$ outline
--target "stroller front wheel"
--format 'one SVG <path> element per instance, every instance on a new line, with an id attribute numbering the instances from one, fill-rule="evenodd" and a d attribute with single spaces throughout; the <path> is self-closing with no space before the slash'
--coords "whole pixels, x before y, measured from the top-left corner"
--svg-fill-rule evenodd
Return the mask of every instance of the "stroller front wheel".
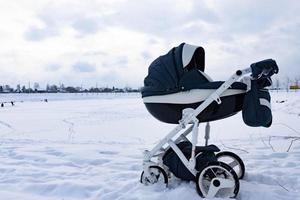
<path id="1" fill-rule="evenodd" d="M 168 178 L 167 174 L 164 169 L 158 166 L 150 166 L 149 169 L 149 174 L 148 176 L 144 175 L 147 174 L 143 171 L 140 178 L 140 182 L 145 185 L 149 185 L 157 183 L 162 183 L 166 185 L 167 187 L 168 182 Z"/>
<path id="2" fill-rule="evenodd" d="M 197 173 L 196 180 L 196 182 L 197 190 L 200 196 L 204 198 L 215 198 L 213 197 L 222 198 L 235 198 L 239 191 L 239 180 L 235 172 L 230 166 L 225 163 L 221 162 L 209 162 L 203 169 Z"/>

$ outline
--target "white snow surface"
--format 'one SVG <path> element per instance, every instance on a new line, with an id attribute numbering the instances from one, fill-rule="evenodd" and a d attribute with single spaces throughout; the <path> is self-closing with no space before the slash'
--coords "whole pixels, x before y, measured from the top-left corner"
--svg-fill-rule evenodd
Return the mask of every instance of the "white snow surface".
<path id="1" fill-rule="evenodd" d="M 147 111 L 139 94 L 126 94 L 72 95 L 38 94 L 40 95 L 0 95 L 0 101 L 17 101 L 14 106 L 7 104 L 0 109 L 0 199 L 7 200 L 13 199 L 32 200 L 67 200 L 71 199 L 108 200 L 180 200 L 185 199 L 192 200 L 201 199 L 196 192 L 195 183 L 172 180 L 166 189 L 162 185 L 144 186 L 139 183 L 140 174 L 142 170 L 142 154 L 145 149 L 150 149 L 172 129 L 175 125 L 165 124 L 154 119 Z M 246 166 L 246 174 L 244 180 L 240 181 L 240 192 L 237 199 L 250 200 L 280 199 L 291 200 L 300 199 L 300 140 L 293 140 L 300 135 L 300 92 L 272 92 L 273 124 L 270 128 L 254 128 L 248 127 L 243 123 L 241 113 L 231 117 L 211 123 L 211 137 L 210 142 L 218 145 L 221 149 L 235 152 L 242 158 Z M 203 133 L 205 125 L 200 125 L 199 144 L 204 144 Z M 48 103 L 40 101 L 46 98 L 50 99 Z"/>

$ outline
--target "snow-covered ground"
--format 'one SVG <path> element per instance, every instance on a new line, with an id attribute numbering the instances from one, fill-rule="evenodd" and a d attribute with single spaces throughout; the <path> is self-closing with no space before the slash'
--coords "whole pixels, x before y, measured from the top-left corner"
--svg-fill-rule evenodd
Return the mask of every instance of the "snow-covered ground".
<path id="1" fill-rule="evenodd" d="M 66 93 L 64 97 L 42 95 L 38 96 L 0 96 L 0 102 L 5 99 L 5 101 L 18 100 L 14 107 L 7 104 L 0 111 L 0 199 L 6 200 L 13 199 L 31 200 L 62 199 L 119 200 L 124 199 L 179 200 L 186 199 L 193 200 L 200 199 L 195 189 L 195 183 L 172 181 L 167 189 L 156 185 L 145 187 L 138 182 L 141 171 L 142 153 L 144 149 L 150 148 L 170 131 L 173 125 L 165 124 L 156 120 L 146 111 L 139 94 L 101 94 L 93 96 L 68 96 Z M 232 117 L 211 123 L 211 143 L 215 143 L 223 150 L 230 150 L 240 155 L 246 164 L 246 177 L 241 182 L 240 192 L 237 198 L 242 200 L 288 199 L 292 200 L 300 199 L 300 141 L 292 137 L 300 137 L 300 92 L 272 92 L 273 124 L 271 128 L 252 128 L 245 126 L 240 113 Z M 203 144 L 203 135 L 204 125 L 200 125 L 200 131 L 199 144 Z M 49 103 L 41 102 L 43 98 L 49 98 Z"/>

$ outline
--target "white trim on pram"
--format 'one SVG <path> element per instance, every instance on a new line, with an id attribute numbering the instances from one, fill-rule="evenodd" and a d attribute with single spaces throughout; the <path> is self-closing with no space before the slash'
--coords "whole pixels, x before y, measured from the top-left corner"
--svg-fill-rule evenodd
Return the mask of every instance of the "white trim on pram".
<path id="1" fill-rule="evenodd" d="M 192 90 L 175 93 L 166 95 L 160 95 L 144 97 L 143 100 L 144 103 L 159 103 L 178 104 L 188 104 L 200 102 L 205 101 L 210 95 L 216 91 L 216 89 L 192 89 Z M 222 97 L 240 94 L 247 92 L 245 90 L 237 89 L 228 89 L 219 96 Z"/>
<path id="2" fill-rule="evenodd" d="M 184 44 L 183 48 L 182 49 L 182 59 L 183 67 L 186 67 L 190 62 L 197 48 L 198 48 L 200 47 L 188 44 Z"/>
<path id="3" fill-rule="evenodd" d="M 198 70 L 209 82 L 213 82 L 213 80 L 209 75 L 205 73 L 200 70 Z"/>

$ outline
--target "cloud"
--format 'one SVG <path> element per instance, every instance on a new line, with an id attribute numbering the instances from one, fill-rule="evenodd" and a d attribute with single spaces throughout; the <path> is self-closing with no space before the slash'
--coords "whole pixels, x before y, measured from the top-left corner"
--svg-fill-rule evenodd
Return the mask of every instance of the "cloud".
<path id="1" fill-rule="evenodd" d="M 121 85 L 122 87 L 122 83 L 120 84 L 117 83 L 121 80 L 121 78 L 116 71 L 112 70 L 108 70 L 110 71 L 103 73 L 100 77 L 98 81 L 100 81 L 100 83 L 104 84 L 106 83 L 110 85 L 114 85 L 115 84 L 120 87 Z"/>
<path id="2" fill-rule="evenodd" d="M 78 18 L 72 25 L 72 27 L 80 33 L 84 35 L 85 34 L 91 34 L 96 33 L 99 29 L 100 28 L 99 19 L 95 18 Z"/>
<path id="3" fill-rule="evenodd" d="M 83 56 L 107 56 L 108 54 L 106 52 L 98 50 L 89 50 L 91 51 L 87 51 L 83 53 Z"/>
<path id="4" fill-rule="evenodd" d="M 126 56 L 118 56 L 111 58 L 111 57 L 104 59 L 104 60 L 101 64 L 102 67 L 108 68 L 112 69 L 112 68 L 116 69 L 121 68 L 126 68 L 128 66 L 129 60 Z"/>
<path id="5" fill-rule="evenodd" d="M 72 65 L 72 69 L 76 72 L 80 72 L 87 73 L 95 72 L 96 71 L 96 67 L 93 65 L 89 63 L 80 61 L 81 62 L 78 62 Z"/>
<path id="6" fill-rule="evenodd" d="M 150 59 L 151 57 L 151 56 L 150 52 L 146 51 L 142 51 L 141 54 L 141 56 L 145 59 Z"/>
<path id="7" fill-rule="evenodd" d="M 300 44 L 299 40 L 300 30 L 300 1 L 292 0 L 285 2 L 268 0 L 264 1 L 254 0 L 241 1 L 237 0 L 220 1 L 210 0 L 167 0 L 163 1 L 153 0 L 115 0 L 107 1 L 103 0 L 89 1 L 71 0 L 51 1 L 17 0 L 18 3 L 7 1 L 0 8 L 2 29 L 0 31 L 0 70 L 12 76 L 1 76 L 2 81 L 14 84 L 20 81 L 59 82 L 65 80 L 66 84 L 80 82 L 93 84 L 100 81 L 116 85 L 126 84 L 135 87 L 141 86 L 147 73 L 148 67 L 152 60 L 165 53 L 174 46 L 184 42 L 202 46 L 206 49 L 206 70 L 216 81 L 225 79 L 238 68 L 247 67 L 252 63 L 265 58 L 275 58 L 280 66 L 280 76 L 289 76 L 293 77 L 300 74 L 299 60 Z"/>
<path id="8" fill-rule="evenodd" d="M 67 29 L 72 28 L 80 34 L 79 36 L 82 36 L 95 33 L 101 28 L 100 18 L 98 13 L 94 12 L 91 12 L 90 8 L 80 7 L 80 3 L 76 4 L 71 4 L 66 1 L 60 4 L 52 2 L 49 2 L 43 9 L 39 10 L 36 14 L 36 19 L 38 19 L 33 22 L 39 21 L 39 26 L 31 25 L 27 30 L 24 35 L 26 40 L 33 41 L 38 41 L 60 35 L 62 31 Z"/>
<path id="9" fill-rule="evenodd" d="M 58 33 L 57 31 L 50 28 L 46 28 L 30 27 L 25 33 L 24 35 L 27 40 L 34 41 L 39 41 L 45 39 L 49 37 L 53 37 L 58 35 Z"/>
<path id="10" fill-rule="evenodd" d="M 46 70 L 51 71 L 57 71 L 63 67 L 61 65 L 56 63 L 51 63 L 53 64 L 49 64 L 46 66 Z"/>
<path id="11" fill-rule="evenodd" d="M 161 1 L 157 1 L 149 0 L 141 1 L 135 0 L 137 1 L 124 1 L 117 6 L 117 12 L 111 16 L 110 21 L 112 24 L 144 32 L 148 34 L 154 34 L 154 35 L 172 38 L 177 35 L 184 25 L 193 21 L 201 21 L 207 23 L 214 23 L 219 20 L 212 9 L 208 8 L 205 2 L 200 0 L 194 1 L 188 1 L 178 0 L 175 2 L 172 0 Z"/>

